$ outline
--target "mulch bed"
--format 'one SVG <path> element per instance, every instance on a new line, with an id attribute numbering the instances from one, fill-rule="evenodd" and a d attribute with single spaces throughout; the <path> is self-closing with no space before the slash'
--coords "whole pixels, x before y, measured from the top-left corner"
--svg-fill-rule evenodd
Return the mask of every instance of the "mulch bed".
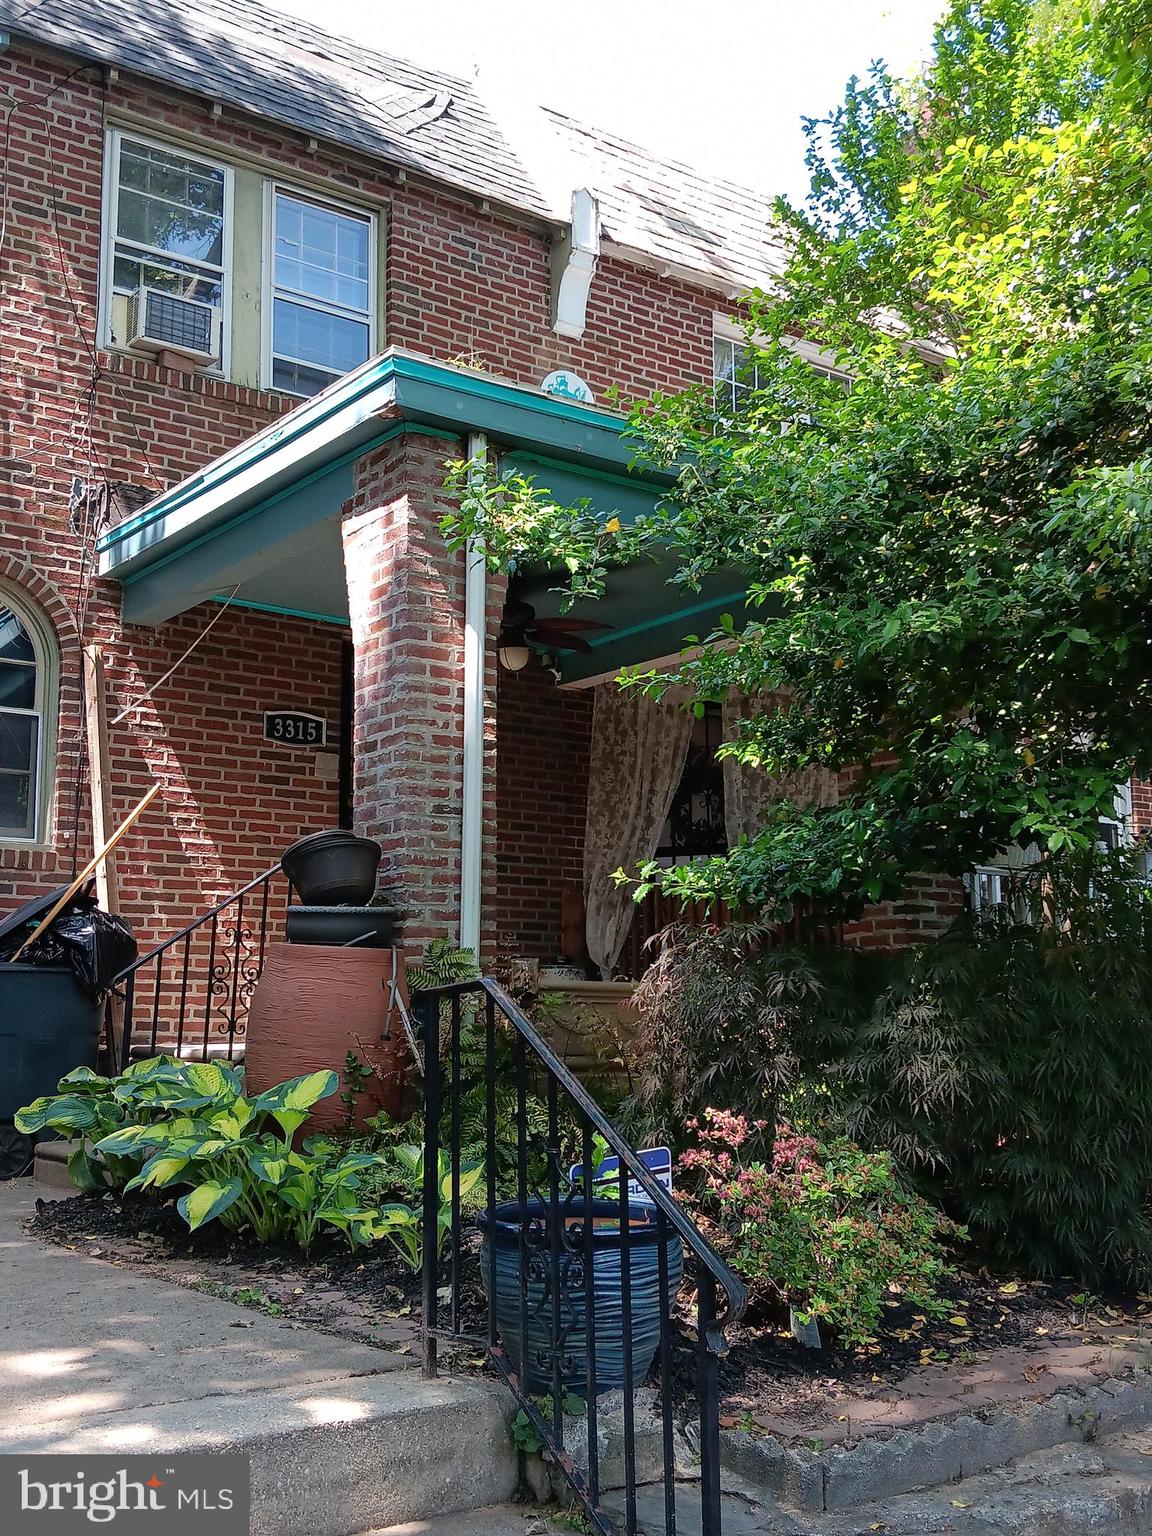
<path id="1" fill-rule="evenodd" d="M 989 1361 L 1012 1359 L 1019 1392 L 1044 1391 L 1044 1372 L 1074 1345 L 1098 1345 L 1108 1365 L 1100 1374 L 1125 1373 L 1138 1350 L 1152 1338 L 1152 1297 L 1089 1296 L 1073 1282 L 1026 1283 L 982 1273 L 963 1272 L 941 1292 L 946 1310 L 937 1318 L 893 1295 L 874 1343 L 848 1348 L 828 1339 L 821 1350 L 806 1349 L 793 1339 L 785 1317 L 750 1314 L 728 1330 L 730 1352 L 719 1364 L 724 1426 L 780 1433 L 781 1425 L 826 1425 L 831 1405 L 892 1399 L 927 1379 L 977 1379 Z M 288 1245 L 258 1245 L 236 1237 L 216 1222 L 191 1234 L 172 1204 L 140 1196 L 102 1195 L 40 1201 L 28 1230 L 47 1241 L 250 1306 L 295 1325 L 318 1328 L 397 1352 L 419 1356 L 420 1279 L 385 1245 L 352 1251 L 336 1235 L 320 1237 L 307 1257 Z M 685 1312 L 678 1320 L 673 1352 L 673 1392 L 685 1412 L 696 1396 L 698 1358 L 694 1331 Z M 474 1255 L 468 1254 L 461 1323 L 466 1333 L 484 1337 L 488 1321 Z M 465 1345 L 450 1355 L 455 1365 L 484 1366 L 480 1350 Z"/>

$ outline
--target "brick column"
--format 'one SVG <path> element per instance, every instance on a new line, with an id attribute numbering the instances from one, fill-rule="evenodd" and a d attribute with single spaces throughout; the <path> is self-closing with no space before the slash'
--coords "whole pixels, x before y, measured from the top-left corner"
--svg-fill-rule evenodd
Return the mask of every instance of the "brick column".
<path id="1" fill-rule="evenodd" d="M 458 937 L 462 800 L 464 556 L 449 553 L 437 525 L 449 505 L 442 487 L 445 461 L 462 454 L 462 445 L 411 433 L 359 460 L 356 491 L 343 510 L 343 549 L 355 659 L 354 811 L 357 830 L 378 840 L 384 849 L 384 869 L 410 913 L 405 933 L 410 950 L 418 952 L 431 937 Z M 490 949 L 495 868 L 493 739 L 485 754 L 484 952 Z M 494 658 L 486 669 L 486 694 L 494 690 Z M 486 699 L 486 735 L 493 729 L 494 709 Z"/>

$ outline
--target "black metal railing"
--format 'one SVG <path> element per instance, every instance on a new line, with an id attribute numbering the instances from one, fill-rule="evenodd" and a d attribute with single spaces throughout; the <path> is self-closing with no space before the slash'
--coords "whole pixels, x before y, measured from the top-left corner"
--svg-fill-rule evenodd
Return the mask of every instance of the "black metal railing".
<path id="1" fill-rule="evenodd" d="M 113 982 L 113 1008 L 118 1012 L 119 1064 L 122 1071 L 134 1052 L 149 1055 L 161 1050 L 192 1057 L 222 1056 L 232 1061 L 245 1034 L 251 997 L 262 971 L 267 941 L 281 932 L 291 890 L 278 864 L 258 876 L 121 971 Z"/>
<path id="2" fill-rule="evenodd" d="M 724 1328 L 743 1313 L 747 1293 L 708 1241 L 500 986 L 487 978 L 414 993 L 413 1008 L 422 1034 L 425 1117 L 423 1184 L 423 1361 L 426 1374 L 436 1375 L 439 1349 L 457 1343 L 483 1348 L 515 1396 L 523 1436 L 536 1441 L 572 1491 L 592 1528 L 606 1536 L 684 1529 L 721 1536 L 723 1519 L 719 1451 L 719 1359 L 727 1351 Z M 604 1177 L 604 1158 L 618 1159 L 618 1177 Z"/>

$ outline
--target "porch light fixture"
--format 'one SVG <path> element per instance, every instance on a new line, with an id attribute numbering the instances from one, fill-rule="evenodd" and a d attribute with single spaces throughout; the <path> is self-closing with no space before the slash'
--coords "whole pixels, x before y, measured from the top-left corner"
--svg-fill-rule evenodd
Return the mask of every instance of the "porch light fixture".
<path id="1" fill-rule="evenodd" d="M 498 647 L 498 662 L 503 669 L 514 673 L 524 669 L 530 660 L 530 648 L 521 641 L 513 640 L 507 643 L 501 643 Z"/>

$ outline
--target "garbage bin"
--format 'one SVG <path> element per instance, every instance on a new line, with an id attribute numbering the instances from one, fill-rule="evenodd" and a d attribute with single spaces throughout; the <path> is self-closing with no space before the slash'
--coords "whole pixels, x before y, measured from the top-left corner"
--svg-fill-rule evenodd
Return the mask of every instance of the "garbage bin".
<path id="1" fill-rule="evenodd" d="M 34 1138 L 24 1137 L 11 1125 L 17 1111 L 36 1098 L 53 1092 L 60 1078 L 78 1066 L 96 1067 L 104 1003 L 93 999 L 80 984 L 71 967 L 0 963 L 0 1179 L 19 1175 L 31 1160 Z"/>

